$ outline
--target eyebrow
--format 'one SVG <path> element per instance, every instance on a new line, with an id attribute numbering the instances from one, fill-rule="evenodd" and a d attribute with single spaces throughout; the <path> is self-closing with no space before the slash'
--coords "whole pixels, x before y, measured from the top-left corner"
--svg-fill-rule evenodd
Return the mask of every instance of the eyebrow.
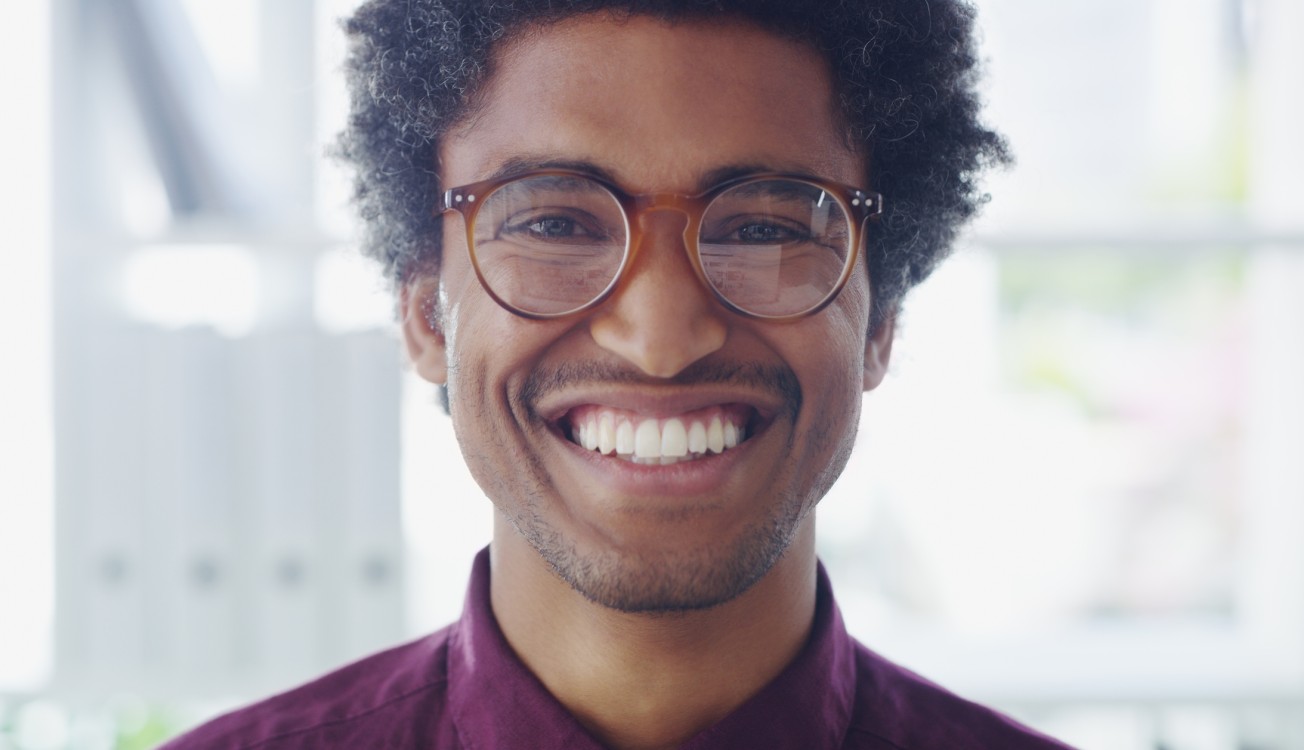
<path id="1" fill-rule="evenodd" d="M 493 180 L 505 179 L 532 171 L 548 169 L 558 169 L 572 171 L 592 176 L 615 185 L 622 185 L 610 170 L 588 160 L 563 159 L 525 156 L 514 156 L 506 159 L 486 178 Z M 694 192 L 703 192 L 731 179 L 765 173 L 780 173 L 815 177 L 805 170 L 795 169 L 781 169 L 763 163 L 740 163 L 721 166 L 704 173 L 699 179 Z"/>
<path id="2" fill-rule="evenodd" d="M 495 180 L 505 179 L 536 170 L 559 169 L 583 173 L 618 185 L 613 175 L 607 170 L 590 161 L 515 156 L 504 160 L 494 172 L 486 179 Z"/>

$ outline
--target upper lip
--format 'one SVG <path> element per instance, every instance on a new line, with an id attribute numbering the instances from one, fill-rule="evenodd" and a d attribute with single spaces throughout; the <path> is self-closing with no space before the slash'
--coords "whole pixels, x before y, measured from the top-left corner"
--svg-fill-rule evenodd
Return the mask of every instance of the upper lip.
<path id="1" fill-rule="evenodd" d="M 672 417 L 708 407 L 729 404 L 744 404 L 754 409 L 762 421 L 770 421 L 783 407 L 783 400 L 778 395 L 723 385 L 636 387 L 621 384 L 607 387 L 600 386 L 578 387 L 555 395 L 542 397 L 535 406 L 536 413 L 548 423 L 556 423 L 575 407 L 591 405 L 602 406 L 643 414 L 652 417 Z"/>

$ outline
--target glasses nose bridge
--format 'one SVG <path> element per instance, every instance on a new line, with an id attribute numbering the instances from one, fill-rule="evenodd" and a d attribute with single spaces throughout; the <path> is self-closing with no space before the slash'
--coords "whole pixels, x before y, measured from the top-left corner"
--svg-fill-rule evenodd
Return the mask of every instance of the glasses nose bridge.
<path id="1" fill-rule="evenodd" d="M 704 202 L 695 196 L 673 193 L 658 193 L 629 196 L 624 203 L 631 234 L 628 239 L 629 257 L 621 274 L 621 287 L 628 282 L 639 257 L 648 246 L 659 244 L 654 238 L 656 224 L 655 217 L 660 216 L 669 219 L 674 215 L 682 216 L 684 224 L 678 228 L 684 259 L 699 282 L 709 287 L 696 256 L 698 251 L 697 236 L 705 207 Z M 674 237 L 663 235 L 661 242 Z"/>
<path id="2" fill-rule="evenodd" d="M 684 220 L 682 233 L 686 248 L 691 252 L 695 245 L 695 235 L 700 222 L 703 209 L 702 201 L 693 196 L 674 193 L 658 193 L 632 196 L 628 206 L 630 227 L 640 238 L 652 229 L 652 224 L 648 221 L 658 214 L 680 214 Z"/>
<path id="3" fill-rule="evenodd" d="M 630 201 L 631 205 L 631 220 L 641 222 L 645 216 L 658 212 L 672 212 L 682 214 L 690 224 L 694 223 L 695 215 L 699 214 L 701 209 L 700 201 L 691 196 L 674 193 L 658 193 L 633 196 Z"/>

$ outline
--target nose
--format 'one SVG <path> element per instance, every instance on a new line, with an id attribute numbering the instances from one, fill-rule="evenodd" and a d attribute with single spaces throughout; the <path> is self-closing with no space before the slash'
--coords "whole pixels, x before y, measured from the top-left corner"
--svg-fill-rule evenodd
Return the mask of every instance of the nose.
<path id="1" fill-rule="evenodd" d="M 621 357 L 652 377 L 669 378 L 723 346 L 727 333 L 726 312 L 716 301 L 696 276 L 685 249 L 684 228 L 686 217 L 675 211 L 654 211 L 639 216 L 640 233 L 623 284 L 590 321 L 591 336 L 599 346 Z"/>

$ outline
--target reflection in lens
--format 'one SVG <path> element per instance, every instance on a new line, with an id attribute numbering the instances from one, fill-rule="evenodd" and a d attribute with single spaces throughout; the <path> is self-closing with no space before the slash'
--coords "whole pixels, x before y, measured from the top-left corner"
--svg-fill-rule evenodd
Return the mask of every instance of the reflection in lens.
<path id="1" fill-rule="evenodd" d="M 537 175 L 511 182 L 485 197 L 474 222 L 475 257 L 485 283 L 500 299 L 524 312 L 539 314 L 559 314 L 578 308 L 598 297 L 614 280 L 624 259 L 627 233 L 623 211 L 613 195 L 605 187 L 589 179 L 571 175 Z"/>
<path id="2" fill-rule="evenodd" d="M 707 209 L 702 222 L 699 244 L 703 269 L 710 283 L 722 296 L 741 309 L 763 316 L 783 316 L 801 313 L 819 305 L 834 291 L 851 255 L 849 219 L 842 205 L 820 187 L 796 180 L 762 180 L 741 185 L 718 196 Z"/>

